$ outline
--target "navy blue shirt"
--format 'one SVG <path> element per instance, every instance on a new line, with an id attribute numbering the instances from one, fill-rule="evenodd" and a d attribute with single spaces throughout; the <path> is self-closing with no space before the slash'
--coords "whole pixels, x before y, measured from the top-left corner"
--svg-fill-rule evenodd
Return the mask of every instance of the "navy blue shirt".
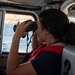
<path id="1" fill-rule="evenodd" d="M 31 62 L 34 68 L 38 75 L 60 75 L 61 67 L 61 54 L 57 54 L 53 52 L 45 52 L 43 53 L 38 56 L 33 60 Z"/>

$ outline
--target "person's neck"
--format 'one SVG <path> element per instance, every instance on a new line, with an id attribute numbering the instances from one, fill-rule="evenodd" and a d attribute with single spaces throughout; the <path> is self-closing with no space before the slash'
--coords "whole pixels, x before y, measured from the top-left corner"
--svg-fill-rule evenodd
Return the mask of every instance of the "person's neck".
<path id="1" fill-rule="evenodd" d="M 57 39 L 52 39 L 54 38 L 51 39 L 46 42 L 47 47 L 48 46 L 58 42 L 60 41 Z"/>
<path id="2" fill-rule="evenodd" d="M 54 44 L 55 43 L 59 42 L 59 39 L 57 39 L 52 35 L 54 34 L 48 34 L 45 42 L 47 46 L 50 45 Z"/>

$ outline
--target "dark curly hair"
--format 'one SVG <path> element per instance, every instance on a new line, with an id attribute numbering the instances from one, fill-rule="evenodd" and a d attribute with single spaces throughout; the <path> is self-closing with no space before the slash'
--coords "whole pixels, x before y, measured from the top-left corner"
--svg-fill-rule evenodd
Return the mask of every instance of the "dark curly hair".
<path id="1" fill-rule="evenodd" d="M 42 20 L 41 21 L 42 28 L 46 29 L 49 33 L 52 33 L 54 37 L 60 40 L 65 40 L 68 44 L 75 45 L 75 24 L 73 23 L 69 23 L 68 17 L 60 10 L 58 9 L 47 9 L 49 10 L 45 10 L 40 13 L 39 16 Z"/>

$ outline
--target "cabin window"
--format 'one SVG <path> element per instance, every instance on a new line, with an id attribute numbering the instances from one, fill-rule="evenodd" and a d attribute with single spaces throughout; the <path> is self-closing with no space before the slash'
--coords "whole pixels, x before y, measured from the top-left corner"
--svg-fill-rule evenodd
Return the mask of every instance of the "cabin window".
<path id="1" fill-rule="evenodd" d="M 10 13 L 6 13 L 5 16 L 4 25 L 3 29 L 3 33 L 2 46 L 2 52 L 9 52 L 10 50 L 12 39 L 13 36 L 15 32 L 13 30 L 14 24 L 15 26 L 18 22 L 22 22 L 28 20 L 33 20 L 34 21 L 35 20 L 33 16 L 29 14 L 22 14 Z M 19 53 L 26 53 L 27 45 L 27 37 L 23 38 L 21 38 L 20 42 Z M 31 42 L 28 47 L 28 51 L 29 53 L 32 49 L 31 45 L 33 44 Z M 29 32 L 28 34 L 29 36 L 29 40 L 32 35 L 32 32 Z"/>

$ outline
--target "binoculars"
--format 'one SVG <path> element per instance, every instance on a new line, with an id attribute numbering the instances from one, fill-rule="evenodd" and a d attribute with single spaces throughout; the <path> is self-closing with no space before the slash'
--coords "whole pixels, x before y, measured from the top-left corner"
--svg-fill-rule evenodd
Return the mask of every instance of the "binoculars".
<path id="1" fill-rule="evenodd" d="M 27 26 L 26 32 L 33 31 L 35 31 L 37 28 L 37 23 L 33 21 L 28 27 Z M 17 25 L 14 25 L 13 30 L 15 33 L 17 26 Z M 26 23 L 28 22 L 27 20 Z"/>

